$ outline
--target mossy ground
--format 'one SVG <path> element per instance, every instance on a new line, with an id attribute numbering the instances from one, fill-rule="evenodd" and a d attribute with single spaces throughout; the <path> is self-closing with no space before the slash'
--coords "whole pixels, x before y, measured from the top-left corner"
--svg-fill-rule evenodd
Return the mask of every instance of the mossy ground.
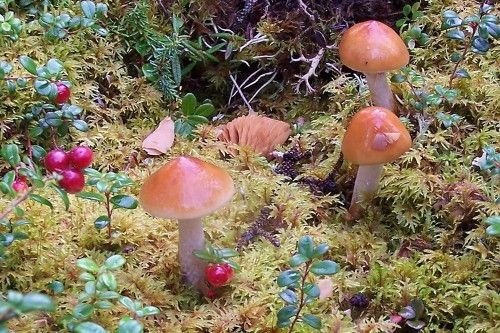
<path id="1" fill-rule="evenodd" d="M 354 224 L 344 221 L 345 205 L 356 170 L 345 162 L 336 173 L 340 193 L 332 196 L 314 196 L 307 188 L 290 182 L 272 171 L 276 164 L 243 149 L 237 157 L 221 158 L 222 144 L 215 139 L 214 127 L 239 114 L 237 110 L 215 123 L 199 128 L 197 137 L 191 141 L 177 137 L 174 146 L 165 157 L 147 158 L 140 150 L 142 138 L 176 106 L 164 102 L 160 93 L 144 79 L 131 75 L 124 63 L 126 48 L 114 33 L 105 38 L 90 38 L 83 33 L 70 36 L 64 43 L 49 43 L 36 33 L 39 27 L 33 26 L 21 40 L 2 52 L 2 57 L 12 60 L 20 54 L 27 54 L 43 63 L 51 57 L 62 58 L 74 87 L 72 91 L 75 102 L 83 107 L 92 129 L 84 134 L 73 133 L 73 140 L 92 146 L 96 153 L 95 168 L 124 170 L 130 155 L 139 152 L 140 163 L 126 171 L 137 183 L 130 192 L 137 196 L 142 181 L 153 171 L 171 158 L 180 154 L 190 154 L 226 168 L 235 181 L 237 192 L 230 205 L 205 219 L 206 237 L 217 247 L 235 247 L 239 238 L 264 206 L 282 205 L 286 228 L 279 230 L 280 248 L 259 239 L 242 250 L 238 261 L 243 269 L 215 301 L 208 301 L 182 283 L 177 258 L 177 222 L 153 218 L 141 209 L 116 211 L 112 223 L 117 235 L 111 239 L 94 228 L 93 220 L 103 213 L 104 207 L 72 196 L 68 212 L 51 192 L 44 193 L 56 205 L 53 211 L 32 201 L 22 205 L 33 224 L 28 226 L 29 240 L 15 242 L 8 250 L 8 258 L 1 263 L 0 284 L 2 290 L 48 291 L 47 283 L 58 280 L 65 284 L 64 293 L 53 296 L 59 306 L 56 312 L 47 316 L 31 315 L 11 322 L 13 332 L 61 331 L 60 320 L 75 306 L 82 287 L 74 261 L 86 255 L 101 263 L 110 254 L 121 253 L 128 261 L 118 275 L 120 288 L 123 294 L 159 308 L 162 314 L 143 321 L 148 332 L 276 332 L 276 313 L 282 306 L 275 277 L 286 268 L 289 256 L 296 251 L 296 240 L 306 233 L 331 246 L 326 257 L 340 264 L 342 271 L 333 277 L 334 291 L 331 297 L 312 306 L 310 311 L 321 316 L 325 332 L 388 332 L 394 330 L 388 316 L 398 311 L 413 298 L 422 298 L 426 308 L 426 332 L 493 332 L 499 330 L 499 296 L 498 241 L 485 235 L 485 226 L 480 222 L 487 216 L 498 214 L 498 180 L 472 166 L 472 161 L 486 144 L 499 144 L 498 123 L 500 106 L 499 53 L 498 42 L 486 56 L 469 57 L 465 65 L 472 79 L 454 81 L 460 92 L 458 102 L 429 110 L 429 131 L 419 136 L 416 111 L 402 105 L 400 114 L 407 116 L 414 143 L 413 148 L 398 161 L 385 167 L 380 191 L 362 220 Z M 314 149 L 313 157 L 298 168 L 305 175 L 326 177 L 339 160 L 342 134 L 352 114 L 369 103 L 368 92 L 358 89 L 358 82 L 349 76 L 329 73 L 329 80 L 317 95 L 305 96 L 293 94 L 292 87 L 285 87 L 279 98 L 259 100 L 257 111 L 293 122 L 301 115 L 307 123 L 281 150 L 286 150 L 298 143 L 307 149 Z M 430 1 L 421 19 L 431 37 L 430 45 L 412 50 L 411 63 L 433 84 L 447 84 L 452 65 L 443 59 L 456 44 L 445 40 L 439 29 L 440 14 L 445 9 L 471 13 L 477 9 L 476 1 Z M 0 108 L 1 125 L 11 126 L 35 96 L 21 93 L 2 101 Z M 359 291 L 370 297 L 369 307 L 352 318 L 344 312 L 351 307 L 346 300 Z M 114 328 L 125 311 L 118 307 L 112 311 L 101 311 L 92 318 L 108 329 Z M 432 116 L 439 111 L 458 114 L 464 118 L 458 125 L 445 129 Z M 406 85 L 392 85 L 395 92 L 403 100 L 412 94 Z M 22 143 L 23 137 L 1 130 L 6 142 Z M 310 332 L 299 325 L 295 332 Z M 117 7 L 111 10 L 115 16 L 121 11 Z"/>

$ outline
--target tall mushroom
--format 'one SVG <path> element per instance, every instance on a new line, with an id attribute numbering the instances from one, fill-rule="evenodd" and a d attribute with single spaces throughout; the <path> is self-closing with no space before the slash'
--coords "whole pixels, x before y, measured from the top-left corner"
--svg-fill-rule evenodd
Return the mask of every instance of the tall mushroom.
<path id="1" fill-rule="evenodd" d="M 179 256 L 181 269 L 190 284 L 205 292 L 204 273 L 205 264 L 193 255 L 193 250 L 204 250 L 205 243 L 202 218 L 220 208 L 230 201 L 235 191 L 233 181 L 230 176 L 224 169 L 190 156 L 181 156 L 172 160 L 151 175 L 145 182 L 140 191 L 139 198 L 142 208 L 155 217 L 179 219 Z"/>
<path id="2" fill-rule="evenodd" d="M 396 115 L 389 110 L 382 107 L 368 107 L 358 112 L 352 119 L 343 138 L 342 147 L 342 151 L 345 159 L 352 163 L 359 165 L 357 176 L 355 182 L 351 204 L 349 209 L 350 219 L 358 220 L 361 215 L 361 208 L 360 203 L 376 192 L 378 187 L 382 170 L 383 164 L 393 161 L 410 149 L 412 141 L 410 135 L 405 127 Z"/>
<path id="3" fill-rule="evenodd" d="M 354 70 L 361 72 L 365 75 L 371 94 L 372 101 L 375 106 L 382 106 L 394 112 L 394 99 L 386 77 L 386 72 L 398 69 L 409 63 L 409 53 L 406 46 L 403 41 L 395 31 L 388 26 L 378 21 L 371 20 L 356 24 L 349 28 L 342 36 L 339 46 L 339 53 L 341 62 L 346 66 Z"/>

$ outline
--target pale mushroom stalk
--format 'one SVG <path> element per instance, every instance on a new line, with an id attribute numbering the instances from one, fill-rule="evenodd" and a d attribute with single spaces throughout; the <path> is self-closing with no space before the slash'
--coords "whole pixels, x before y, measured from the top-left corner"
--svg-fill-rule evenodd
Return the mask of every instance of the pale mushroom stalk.
<path id="1" fill-rule="evenodd" d="M 386 76 L 386 72 L 379 73 L 364 73 L 366 77 L 367 82 L 370 92 L 373 105 L 377 106 L 381 106 L 386 108 L 394 112 L 394 98 L 387 79 Z"/>
<path id="2" fill-rule="evenodd" d="M 362 212 L 360 202 L 369 202 L 370 197 L 376 193 L 379 186 L 381 176 L 383 169 L 383 164 L 378 164 L 376 165 L 359 165 L 353 191 L 351 203 L 349 210 L 350 217 L 355 220 L 360 218 Z"/>
<path id="3" fill-rule="evenodd" d="M 199 288 L 203 285 L 204 277 L 204 270 L 206 266 L 205 262 L 197 258 L 193 255 L 193 251 L 198 250 L 203 250 L 205 246 L 205 240 L 203 227 L 201 218 L 195 218 L 191 219 L 187 219 L 179 220 L 179 241 L 178 245 L 179 253 L 179 257 L 181 269 L 184 274 L 187 281 L 191 284 Z"/>

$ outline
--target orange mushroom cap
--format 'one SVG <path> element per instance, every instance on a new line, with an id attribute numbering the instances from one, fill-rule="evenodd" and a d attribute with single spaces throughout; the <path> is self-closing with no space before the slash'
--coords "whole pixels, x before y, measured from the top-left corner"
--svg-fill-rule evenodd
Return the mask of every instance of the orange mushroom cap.
<path id="1" fill-rule="evenodd" d="M 145 182 L 140 190 L 139 199 L 142 207 L 153 216 L 165 218 L 188 219 L 198 218 L 207 215 L 221 207 L 230 201 L 235 191 L 233 181 L 228 173 L 222 168 L 190 156 L 180 156 L 167 163 L 149 177 Z"/>
<path id="2" fill-rule="evenodd" d="M 400 36 L 392 29 L 388 26 L 378 21 L 371 20 L 355 24 L 349 28 L 342 36 L 339 46 L 339 53 L 341 62 L 348 67 L 359 72 L 370 73 L 384 72 L 398 69 L 409 63 L 409 53 L 407 48 Z"/>
<path id="3" fill-rule="evenodd" d="M 409 133 L 396 115 L 387 109 L 382 107 L 367 107 L 356 114 L 352 119 L 346 131 L 342 144 L 342 151 L 345 159 L 352 163 L 360 165 L 368 165 L 388 163 L 396 159 L 411 148 L 412 141 Z"/>

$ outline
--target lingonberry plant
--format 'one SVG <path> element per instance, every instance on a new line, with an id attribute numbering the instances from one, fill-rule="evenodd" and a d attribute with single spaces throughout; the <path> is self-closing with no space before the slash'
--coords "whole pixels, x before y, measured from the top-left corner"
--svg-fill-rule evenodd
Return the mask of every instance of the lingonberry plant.
<path id="1" fill-rule="evenodd" d="M 456 64 L 455 65 L 450 76 L 448 85 L 451 87 L 454 79 L 459 78 L 470 78 L 469 74 L 464 68 L 460 68 L 460 66 L 470 52 L 481 55 L 484 55 L 490 48 L 491 39 L 498 39 L 500 36 L 500 28 L 497 23 L 498 19 L 496 15 L 492 14 L 493 6 L 484 1 L 479 7 L 478 14 L 470 15 L 464 18 L 460 17 L 454 10 L 446 10 L 443 14 L 443 20 L 441 29 L 446 31 L 446 36 L 451 39 L 458 41 L 461 48 L 461 52 L 455 52 L 451 53 L 449 60 Z"/>
<path id="2" fill-rule="evenodd" d="M 83 333 L 93 332 L 94 333 L 106 333 L 107 331 L 100 325 L 88 320 L 98 311 L 103 310 L 107 310 L 111 311 L 115 306 L 117 301 L 127 309 L 132 312 L 132 318 L 128 316 L 121 318 L 116 333 L 143 332 L 143 326 L 137 319 L 147 316 L 159 314 L 159 309 L 153 306 L 143 306 L 142 303 L 135 301 L 128 297 L 120 295 L 117 291 L 118 285 L 116 278 L 113 272 L 121 268 L 125 263 L 125 259 L 120 255 L 114 255 L 105 260 L 105 262 L 100 267 L 96 262 L 89 258 L 78 259 L 76 265 L 85 272 L 80 273 L 80 281 L 85 282 L 84 290 L 79 296 L 78 303 L 69 315 L 65 317 L 64 324 L 67 329 L 72 332 Z"/>
<path id="3" fill-rule="evenodd" d="M 181 108 L 180 112 L 176 112 L 175 129 L 176 133 L 189 138 L 192 138 L 192 132 L 197 126 L 201 124 L 205 124 L 209 122 L 208 117 L 214 114 L 215 109 L 210 100 L 206 100 L 199 106 L 196 97 L 191 93 L 187 93 L 182 99 Z"/>
<path id="4" fill-rule="evenodd" d="M 486 233 L 491 236 L 499 237 L 500 235 L 500 215 L 493 215 L 485 219 L 484 223 L 488 225 L 486 229 Z"/>
<path id="5" fill-rule="evenodd" d="M 420 9 L 420 2 L 417 2 L 412 5 L 408 5 L 408 4 L 403 7 L 403 13 L 404 17 L 396 21 L 396 27 L 400 29 L 400 33 L 402 38 L 406 44 L 410 49 L 414 49 L 416 45 L 421 46 L 427 45 L 430 39 L 429 35 L 424 32 L 422 26 L 415 23 L 415 19 L 416 20 L 424 15 Z"/>
<path id="6" fill-rule="evenodd" d="M 8 291 L 6 296 L 0 294 L 0 333 L 8 333 L 9 331 L 7 326 L 7 322 L 12 319 L 18 317 L 22 314 L 28 313 L 36 311 L 51 312 L 55 310 L 55 306 L 51 298 L 45 294 L 37 293 L 29 293 L 24 295 L 16 291 Z"/>
<path id="7" fill-rule="evenodd" d="M 112 237 L 112 215 L 115 209 L 135 209 L 138 205 L 138 201 L 131 196 L 121 193 L 124 188 L 129 187 L 135 183 L 130 178 L 122 173 L 109 172 L 103 173 L 91 168 L 85 169 L 85 173 L 89 178 L 87 182 L 87 185 L 91 186 L 97 190 L 97 192 L 81 192 L 76 195 L 81 198 L 98 202 L 104 205 L 106 213 L 105 215 L 101 215 L 95 219 L 94 226 L 99 230 L 107 227 L 108 237 Z M 78 153 L 82 158 L 81 162 L 87 159 L 87 154 L 80 154 L 80 151 L 73 151 L 74 155 L 69 155 L 74 157 Z"/>
<path id="8" fill-rule="evenodd" d="M 296 324 L 300 321 L 315 329 L 321 329 L 322 326 L 320 318 L 314 315 L 302 313 L 305 307 L 319 297 L 320 290 L 310 273 L 316 276 L 333 275 L 337 273 L 340 269 L 339 265 L 333 261 L 329 260 L 319 260 L 327 252 L 329 248 L 327 244 L 320 244 L 315 247 L 314 242 L 311 236 L 302 236 L 298 242 L 298 253 L 294 255 L 290 258 L 289 263 L 292 268 L 283 272 L 278 276 L 277 281 L 278 285 L 286 288 L 278 295 L 285 301 L 286 305 L 277 314 L 277 326 L 281 328 L 289 327 L 288 332 L 292 332 Z"/>
<path id="9" fill-rule="evenodd" d="M 410 303 L 401 310 L 398 314 L 391 317 L 392 321 L 402 327 L 406 326 L 417 332 L 421 330 L 425 327 L 425 323 L 422 319 L 425 313 L 425 309 L 424 304 L 421 299 L 413 299 Z"/>
<path id="10" fill-rule="evenodd" d="M 206 280 L 211 289 L 208 296 L 211 298 L 215 298 L 217 294 L 215 289 L 225 286 L 231 281 L 234 276 L 235 271 L 240 271 L 240 266 L 233 260 L 231 258 L 238 256 L 238 252 L 232 249 L 226 248 L 217 248 L 207 242 L 205 249 L 200 251 L 194 251 L 193 255 L 202 260 L 208 263 L 208 264 L 205 270 Z"/>

